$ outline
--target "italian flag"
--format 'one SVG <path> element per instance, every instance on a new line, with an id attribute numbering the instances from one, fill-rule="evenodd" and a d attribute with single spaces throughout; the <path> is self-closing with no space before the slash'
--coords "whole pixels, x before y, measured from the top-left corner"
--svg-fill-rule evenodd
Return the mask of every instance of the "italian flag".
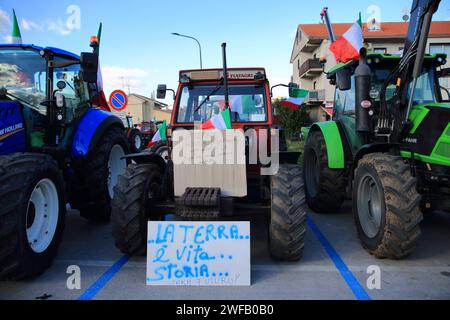
<path id="1" fill-rule="evenodd" d="M 228 108 L 220 114 L 212 117 L 212 118 L 201 125 L 201 129 L 204 130 L 209 130 L 214 129 L 223 130 L 232 129 L 231 118 L 231 112 L 229 108 Z"/>
<path id="2" fill-rule="evenodd" d="M 345 63 L 352 60 L 358 60 L 360 57 L 359 51 L 363 46 L 363 35 L 361 17 L 361 13 L 358 22 L 354 23 L 346 33 L 340 38 L 330 45 L 329 49 L 332 51 L 335 57 L 338 62 Z"/>
<path id="3" fill-rule="evenodd" d="M 293 89 L 290 93 L 290 98 L 289 98 L 281 103 L 282 106 L 285 107 L 296 110 L 300 108 L 300 106 L 304 103 L 305 99 L 309 93 L 309 91 L 304 89 Z"/>
<path id="4" fill-rule="evenodd" d="M 14 9 L 13 10 L 13 27 L 11 39 L 11 43 L 14 44 L 22 44 L 21 32 L 20 31 L 16 15 Z"/>
<path id="5" fill-rule="evenodd" d="M 166 121 L 163 121 L 155 135 L 153 137 L 151 141 L 148 146 L 149 147 L 151 147 L 160 141 L 165 141 L 167 138 L 167 128 Z"/>

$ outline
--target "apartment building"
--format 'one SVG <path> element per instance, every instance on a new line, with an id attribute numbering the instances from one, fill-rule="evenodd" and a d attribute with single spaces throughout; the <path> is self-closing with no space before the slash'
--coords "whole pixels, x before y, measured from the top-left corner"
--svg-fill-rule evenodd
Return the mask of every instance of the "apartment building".
<path id="1" fill-rule="evenodd" d="M 318 121 L 326 120 L 331 117 L 335 90 L 326 78 L 319 60 L 323 57 L 327 60 L 325 71 L 336 65 L 334 55 L 329 50 L 330 42 L 325 24 L 299 24 L 290 60 L 293 67 L 292 81 L 296 83 L 302 88 L 311 90 L 305 102 L 306 106 L 310 109 L 311 120 Z M 382 23 L 375 28 L 371 26 L 369 31 L 367 24 L 363 24 L 363 29 L 365 45 L 371 52 L 394 54 L 400 52 L 403 48 L 408 29 L 408 22 L 392 22 L 390 23 Z M 450 21 L 437 21 L 432 23 L 427 48 L 427 53 L 447 53 L 449 59 L 446 67 L 450 67 Z M 332 24 L 336 38 L 340 37 L 350 28 L 351 24 Z M 450 89 L 450 79 L 442 79 L 442 85 Z"/>

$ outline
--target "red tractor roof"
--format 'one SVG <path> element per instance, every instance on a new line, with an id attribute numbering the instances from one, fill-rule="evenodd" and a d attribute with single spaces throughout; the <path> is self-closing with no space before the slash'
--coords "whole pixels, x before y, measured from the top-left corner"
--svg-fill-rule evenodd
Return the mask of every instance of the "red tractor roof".
<path id="1" fill-rule="evenodd" d="M 218 81 L 223 78 L 223 69 L 198 69 L 196 70 L 184 70 L 180 71 L 179 76 L 179 83 L 187 83 L 203 81 Z M 247 80 L 266 81 L 266 72 L 264 68 L 228 68 L 228 79 L 232 81 L 235 80 Z"/>

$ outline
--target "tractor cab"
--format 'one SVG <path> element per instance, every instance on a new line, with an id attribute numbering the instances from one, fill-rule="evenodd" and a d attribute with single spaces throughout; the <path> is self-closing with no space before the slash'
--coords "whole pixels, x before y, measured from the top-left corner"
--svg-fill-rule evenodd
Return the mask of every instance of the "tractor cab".
<path id="1" fill-rule="evenodd" d="M 364 135 L 368 132 L 376 136 L 380 127 L 381 99 L 383 87 L 392 70 L 397 67 L 401 58 L 400 56 L 370 53 L 366 57 L 367 64 L 370 68 L 370 101 L 367 105 L 357 106 L 356 99 L 355 71 L 359 64 L 356 60 L 345 63 L 339 63 L 327 73 L 330 83 L 336 85 L 336 90 L 334 108 L 334 120 L 339 121 L 345 129 L 350 141 L 350 148 L 354 154 L 365 144 Z M 447 89 L 439 86 L 439 76 L 444 74 L 442 66 L 446 64 L 446 54 L 425 55 L 422 72 L 417 81 L 409 120 L 414 121 L 421 113 L 425 105 L 443 106 L 442 112 L 446 112 L 447 106 L 445 94 Z M 394 104 L 393 99 L 397 86 L 391 83 L 385 88 L 385 98 L 389 113 Z M 360 125 L 369 129 L 362 131 L 357 129 L 357 113 L 362 108 L 366 111 L 363 115 L 359 114 Z M 408 97 L 411 93 L 412 83 L 409 83 Z M 380 131 L 379 138 L 383 136 Z"/>
<path id="2" fill-rule="evenodd" d="M 24 119 L 27 129 L 27 144 L 35 148 L 40 148 L 44 146 L 52 146 L 62 148 L 67 148 L 71 142 L 74 125 L 86 112 L 90 108 L 92 88 L 96 85 L 97 77 L 98 59 L 94 54 L 83 53 L 81 57 L 66 51 L 50 47 L 44 48 L 31 45 L 0 45 L 0 87 L 1 91 L 0 100 L 5 101 L 14 101 L 21 105 Z"/>
<path id="3" fill-rule="evenodd" d="M 192 128 L 196 122 L 204 123 L 225 110 L 225 88 L 223 84 L 223 71 L 220 69 L 208 69 L 206 70 L 192 70 L 180 71 L 179 76 L 179 85 L 176 97 L 174 111 L 172 114 L 171 125 L 172 129 L 181 128 Z M 266 71 L 262 68 L 228 68 L 229 101 L 229 105 L 231 113 L 231 120 L 233 128 L 243 128 L 248 126 L 255 127 L 266 127 L 272 125 L 272 115 L 270 97 L 269 84 L 266 77 Z"/>

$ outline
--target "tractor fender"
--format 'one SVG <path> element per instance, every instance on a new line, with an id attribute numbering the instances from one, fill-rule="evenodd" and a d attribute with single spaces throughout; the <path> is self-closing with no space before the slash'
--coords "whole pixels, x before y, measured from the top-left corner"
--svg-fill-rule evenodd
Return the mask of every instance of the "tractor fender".
<path id="1" fill-rule="evenodd" d="M 130 154 L 123 157 L 125 159 L 133 160 L 135 162 L 140 165 L 141 164 L 146 164 L 153 163 L 157 165 L 164 171 L 165 171 L 166 167 L 166 163 L 162 157 L 156 153 L 147 151 L 145 151 L 140 153 L 134 154 Z"/>
<path id="2" fill-rule="evenodd" d="M 328 121 L 326 122 L 318 122 L 312 125 L 309 132 L 320 130 L 324 137 L 327 151 L 328 163 L 328 167 L 332 169 L 345 169 L 345 156 L 342 138 L 340 134 L 338 126 L 336 122 L 332 121 Z"/>
<path id="3" fill-rule="evenodd" d="M 89 153 L 97 144 L 108 129 L 115 126 L 124 129 L 123 123 L 121 119 L 109 112 L 98 109 L 89 109 L 83 116 L 78 125 L 73 139 L 71 151 L 71 157 L 78 158 L 86 157 Z"/>

